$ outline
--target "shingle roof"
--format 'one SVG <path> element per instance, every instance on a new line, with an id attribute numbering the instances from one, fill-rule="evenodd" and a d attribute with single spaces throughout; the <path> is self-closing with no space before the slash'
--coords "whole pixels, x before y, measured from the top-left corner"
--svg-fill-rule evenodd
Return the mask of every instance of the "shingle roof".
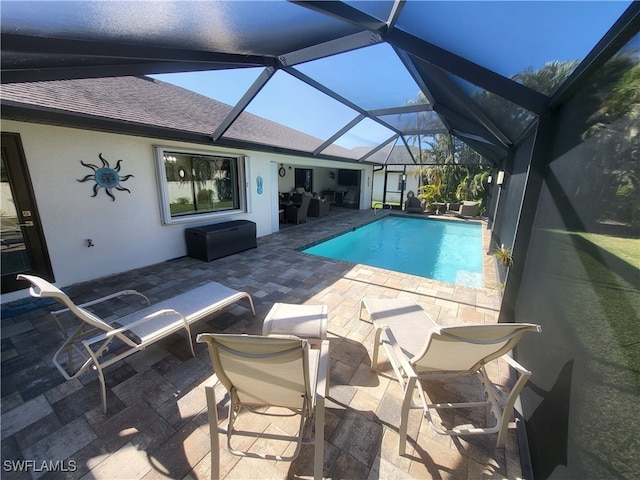
<path id="1" fill-rule="evenodd" d="M 4 84 L 0 90 L 0 98 L 3 104 L 10 103 L 42 109 L 86 115 L 98 118 L 111 119 L 141 125 L 201 134 L 210 136 L 232 110 L 231 106 L 185 89 L 147 77 L 117 77 Z M 312 152 L 323 140 L 244 111 L 226 133 L 225 137 L 248 142 Z M 357 158 L 352 151 L 333 145 L 323 153 L 349 158 Z"/>

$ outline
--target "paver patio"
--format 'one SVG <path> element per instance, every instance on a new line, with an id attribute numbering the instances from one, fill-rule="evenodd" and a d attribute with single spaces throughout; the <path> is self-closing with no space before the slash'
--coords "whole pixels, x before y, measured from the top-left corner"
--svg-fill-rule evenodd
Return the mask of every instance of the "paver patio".
<path id="1" fill-rule="evenodd" d="M 258 239 L 258 248 L 208 263 L 186 257 L 70 287 L 68 294 L 79 303 L 126 288 L 138 290 L 156 302 L 213 280 L 252 294 L 257 312 L 255 319 L 244 301 L 194 326 L 194 333 L 208 331 L 259 334 L 266 314 L 275 302 L 328 305 L 331 348 L 330 389 L 326 414 L 324 477 L 337 479 L 442 478 L 520 478 L 521 472 L 515 430 L 511 429 L 505 448 L 495 448 L 496 435 L 460 438 L 435 435 L 417 410 L 411 412 L 408 455 L 398 456 L 398 428 L 402 391 L 386 362 L 380 375 L 370 372 L 372 325 L 359 320 L 359 308 L 362 297 L 386 298 L 413 297 L 439 324 L 496 323 L 500 300 L 491 256 L 485 256 L 485 289 L 476 290 L 389 271 L 302 254 L 297 248 L 373 220 L 386 212 L 334 210 L 331 215 Z M 58 306 L 46 306 L 2 321 L 2 477 L 8 479 L 49 478 L 82 478 L 91 479 L 210 478 L 210 444 L 203 384 L 212 372 L 206 347 L 196 343 L 196 358 L 192 358 L 181 333 L 114 366 L 107 373 L 109 412 L 102 414 L 98 381 L 94 372 L 88 372 L 79 379 L 66 382 L 51 363 L 52 354 L 62 341 L 50 311 Z M 305 446 L 299 458 L 291 463 L 234 457 L 224 449 L 221 455 L 221 472 L 225 479 L 288 478 L 312 477 L 313 446 Z M 131 302 L 121 302 L 115 310 L 98 312 L 105 317 L 119 316 L 135 307 Z M 16 472 L 17 460 L 33 460 L 28 472 Z M 261 429 L 289 428 L 266 421 Z M 485 252 L 488 246 L 489 232 L 484 228 Z M 492 373 L 504 375 L 504 365 Z M 479 388 L 463 383 L 461 389 Z M 53 466 L 66 471 L 48 472 Z"/>

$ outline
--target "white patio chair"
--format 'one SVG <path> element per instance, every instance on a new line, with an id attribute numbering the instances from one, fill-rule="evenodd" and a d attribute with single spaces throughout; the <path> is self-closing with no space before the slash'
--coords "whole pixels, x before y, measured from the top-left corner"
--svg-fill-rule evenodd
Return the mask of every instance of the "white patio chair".
<path id="1" fill-rule="evenodd" d="M 94 368 L 97 372 L 100 381 L 103 411 L 107 413 L 106 388 L 104 374 L 104 369 L 174 333 L 184 329 L 186 333 L 192 355 L 195 356 L 191 338 L 190 325 L 242 299 L 248 300 L 254 317 L 255 310 L 251 296 L 247 293 L 234 290 L 215 282 L 207 284 L 122 317 L 107 322 L 88 310 L 88 307 L 125 295 L 138 295 L 149 305 L 149 301 L 145 296 L 134 290 L 124 290 L 77 306 L 66 294 L 49 282 L 36 276 L 19 274 L 17 278 L 31 282 L 30 293 L 34 298 L 50 297 L 65 305 L 64 309 L 51 312 L 66 337 L 67 331 L 58 315 L 69 312 L 81 321 L 76 330 L 68 336 L 63 344 L 53 356 L 53 363 L 67 380 L 77 378 L 89 369 Z M 104 356 L 116 339 L 120 341 L 122 348 L 112 355 Z M 67 354 L 67 368 L 63 366 L 59 360 L 59 355 Z M 74 354 L 80 357 L 81 364 L 77 369 L 74 365 Z"/>
<path id="2" fill-rule="evenodd" d="M 329 360 L 329 340 L 323 340 L 319 349 L 311 349 L 307 340 L 287 335 L 256 336 L 227 334 L 199 334 L 196 341 L 207 342 L 215 373 L 205 387 L 211 440 L 211 478 L 220 479 L 219 433 L 227 434 L 227 448 L 233 455 L 283 461 L 291 461 L 297 457 L 302 443 L 315 443 L 314 478 L 321 479 L 323 470 L 325 398 L 328 387 L 327 375 Z M 263 411 L 261 407 L 284 407 L 301 416 L 297 435 L 280 435 L 257 431 L 235 430 L 234 424 L 243 407 L 254 414 L 277 416 L 269 409 Z M 295 450 L 289 456 L 277 453 L 263 453 L 251 451 L 251 446 L 245 450 L 239 450 L 232 445 L 233 436 L 259 437 L 282 442 L 295 442 Z M 217 402 L 215 388 L 218 382 L 223 385 L 229 394 L 230 399 L 227 429 L 218 427 Z"/>
<path id="3" fill-rule="evenodd" d="M 376 369 L 380 344 L 384 346 L 393 369 L 404 391 L 401 413 L 399 451 L 400 455 L 405 454 L 409 408 L 423 408 L 425 416 L 434 430 L 440 434 L 453 436 L 498 433 L 497 447 L 504 445 L 508 423 L 513 413 L 513 407 L 517 397 L 531 374 L 508 354 L 515 346 L 526 331 L 540 332 L 540 326 L 531 324 L 511 323 L 439 327 L 416 302 L 410 299 L 364 299 L 361 304 L 360 319 L 366 309 L 374 325 L 375 333 L 372 361 L 372 370 Z M 486 395 L 486 400 L 477 402 L 451 402 L 431 404 L 427 400 L 420 379 L 445 379 L 466 374 L 474 375 L 479 379 Z M 488 406 L 496 424 L 487 426 L 457 426 L 446 428 L 432 418 L 432 410 L 471 408 Z M 503 392 L 488 376 L 484 365 L 498 358 L 502 359 L 520 375 L 509 392 Z M 415 404 L 412 399 L 416 388 L 422 404 Z"/>

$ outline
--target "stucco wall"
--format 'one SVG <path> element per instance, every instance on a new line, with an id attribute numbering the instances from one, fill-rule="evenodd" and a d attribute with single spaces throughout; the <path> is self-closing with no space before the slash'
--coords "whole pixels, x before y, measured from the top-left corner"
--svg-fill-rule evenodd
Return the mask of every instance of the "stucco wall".
<path id="1" fill-rule="evenodd" d="M 392 171 L 388 173 L 388 182 L 387 187 L 386 202 L 399 204 L 401 200 L 399 191 L 398 190 L 399 177 L 401 177 L 403 173 L 402 171 Z M 381 170 L 374 173 L 373 190 L 373 199 L 377 201 L 382 201 L 384 193 L 384 187 L 385 171 Z M 417 197 L 418 193 L 418 179 L 412 174 L 412 170 L 407 169 L 406 178 L 405 182 L 406 182 L 403 201 L 406 202 L 407 198 L 407 192 L 412 191 Z"/>
<path id="2" fill-rule="evenodd" d="M 273 233 L 278 223 L 272 221 L 274 213 L 277 217 L 277 198 L 278 178 L 273 163 L 309 165 L 309 160 L 272 154 L 227 149 L 61 127 L 10 121 L 2 121 L 2 131 L 20 133 L 57 286 L 64 286 L 168 260 L 186 255 L 184 228 L 227 220 L 246 219 L 256 223 L 258 237 Z M 225 218 L 211 219 L 176 225 L 162 225 L 159 204 L 154 152 L 153 145 L 160 145 L 245 155 L 249 157 L 247 176 L 248 188 L 248 213 L 234 213 Z M 120 175 L 134 175 L 120 185 L 131 190 L 131 194 L 113 189 L 115 202 L 101 188 L 93 199 L 93 181 L 83 183 L 76 181 L 92 173 L 91 169 L 81 165 L 80 161 L 102 166 L 99 153 L 115 168 L 117 160 L 122 160 Z M 3 302 L 24 296 L 24 291 L 3 295 Z M 256 179 L 260 175 L 263 180 L 263 193 L 257 194 Z M 341 164 L 328 161 L 327 166 L 336 168 Z M 87 239 L 93 239 L 94 247 L 87 247 Z"/>

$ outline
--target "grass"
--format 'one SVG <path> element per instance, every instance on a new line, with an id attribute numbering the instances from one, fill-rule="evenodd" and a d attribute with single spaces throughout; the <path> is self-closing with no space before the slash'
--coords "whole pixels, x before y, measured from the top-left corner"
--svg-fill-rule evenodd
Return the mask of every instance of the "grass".
<path id="1" fill-rule="evenodd" d="M 371 207 L 372 209 L 376 207 L 376 205 L 379 209 L 382 204 L 383 206 L 383 202 L 380 200 L 373 200 L 371 203 Z M 385 202 L 384 205 L 389 205 L 393 207 L 399 207 L 401 203 L 397 202 Z"/>
<path id="2" fill-rule="evenodd" d="M 226 201 L 208 203 L 207 202 L 199 204 L 198 210 L 195 210 L 193 204 L 189 203 L 174 203 L 170 204 L 170 211 L 172 216 L 177 215 L 181 215 L 191 213 L 203 213 L 213 211 L 227 210 L 233 208 L 233 204 L 231 200 Z"/>
<path id="3" fill-rule="evenodd" d="M 544 399 L 532 416 L 543 417 L 544 413 L 566 411 L 566 424 L 563 429 L 558 421 L 552 435 L 559 440 L 566 458 L 567 449 L 580 452 L 576 464 L 582 463 L 594 478 L 640 478 L 640 462 L 635 454 L 640 448 L 640 417 L 636 414 L 640 399 L 640 261 L 639 257 L 640 240 L 587 233 L 556 230 L 538 230 L 528 254 L 534 256 L 522 288 L 524 292 L 519 299 L 520 321 L 532 321 L 542 324 L 543 336 L 532 341 L 538 352 L 527 359 L 534 374 L 532 386 L 538 385 L 540 398 Z M 549 458 L 549 445 L 531 445 L 537 459 Z M 544 424 L 539 418 L 530 425 L 535 429 Z M 542 479 L 556 467 L 550 464 L 548 473 L 539 472 Z M 560 372 L 565 371 L 574 372 L 566 377 Z M 558 464 L 567 464 L 559 455 Z M 546 444 L 554 438 L 545 438 Z"/>
<path id="4" fill-rule="evenodd" d="M 634 267 L 640 270 L 640 239 L 615 237 L 591 233 L 580 233 L 574 232 L 573 234 L 581 237 L 590 242 L 599 248 L 615 256 L 628 263 Z"/>

